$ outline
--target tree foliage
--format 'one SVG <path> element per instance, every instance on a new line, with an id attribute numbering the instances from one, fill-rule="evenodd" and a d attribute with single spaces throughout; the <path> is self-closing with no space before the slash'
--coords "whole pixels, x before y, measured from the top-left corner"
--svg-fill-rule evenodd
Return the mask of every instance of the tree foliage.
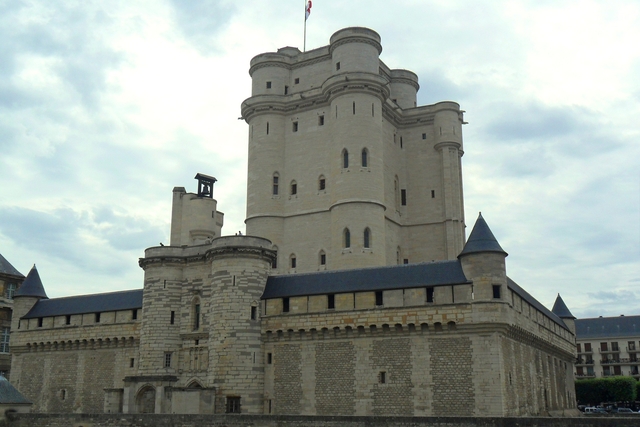
<path id="1" fill-rule="evenodd" d="M 636 397 L 640 394 L 640 383 L 631 377 L 624 377 L 621 376 L 617 377 L 604 378 L 581 380 L 575 380 L 577 401 L 581 404 L 598 404 L 602 402 L 614 402 L 635 401 Z"/>

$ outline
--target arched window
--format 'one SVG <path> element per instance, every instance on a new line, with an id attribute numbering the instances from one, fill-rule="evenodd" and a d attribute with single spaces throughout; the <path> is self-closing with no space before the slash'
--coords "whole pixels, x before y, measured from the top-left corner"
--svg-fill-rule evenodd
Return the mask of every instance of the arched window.
<path id="1" fill-rule="evenodd" d="M 345 169 L 349 167 L 349 157 L 348 152 L 345 148 L 342 153 L 342 165 Z"/>
<path id="2" fill-rule="evenodd" d="M 346 248 L 350 248 L 350 230 L 347 228 L 345 228 L 343 232 L 343 247 Z"/>
<path id="3" fill-rule="evenodd" d="M 324 176 L 325 175 L 320 175 L 319 179 L 318 180 L 318 190 L 320 191 L 324 191 L 326 188 L 326 180 Z"/>
<path id="4" fill-rule="evenodd" d="M 192 328 L 195 332 L 195 330 L 199 330 L 201 325 L 201 306 L 200 299 L 201 298 L 197 297 L 193 299 L 192 304 Z"/>
<path id="5" fill-rule="evenodd" d="M 297 182 L 294 180 L 292 180 L 290 186 L 290 194 L 292 195 L 296 195 L 297 193 Z"/>
<path id="6" fill-rule="evenodd" d="M 272 183 L 273 183 L 272 192 L 273 195 L 278 195 L 279 179 L 279 175 L 277 172 L 273 174 Z"/>
<path id="7" fill-rule="evenodd" d="M 326 264 L 326 254 L 323 249 L 319 253 L 319 265 L 321 266 L 325 266 Z"/>
<path id="8" fill-rule="evenodd" d="M 361 154 L 361 159 L 362 167 L 368 167 L 368 150 L 365 148 L 363 148 Z"/>
<path id="9" fill-rule="evenodd" d="M 291 269 L 295 269 L 297 266 L 297 259 L 295 254 L 291 254 L 290 257 L 290 267 Z"/>
<path id="10" fill-rule="evenodd" d="M 278 264 L 277 262 L 278 250 L 277 246 L 274 245 L 273 249 L 275 252 L 275 257 L 272 261 L 272 266 L 271 264 L 272 269 L 276 269 Z"/>
<path id="11" fill-rule="evenodd" d="M 363 240 L 364 244 L 364 248 L 370 248 L 371 246 L 371 232 L 369 228 L 367 226 L 364 231 Z"/>
<path id="12" fill-rule="evenodd" d="M 394 181 L 394 194 L 395 204 L 396 210 L 399 210 L 400 203 L 399 190 L 399 180 L 396 174 Z"/>

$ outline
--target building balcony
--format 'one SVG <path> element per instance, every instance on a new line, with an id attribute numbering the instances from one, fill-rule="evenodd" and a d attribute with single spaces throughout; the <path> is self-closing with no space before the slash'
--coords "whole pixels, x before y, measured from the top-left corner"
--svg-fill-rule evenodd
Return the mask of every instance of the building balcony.
<path id="1" fill-rule="evenodd" d="M 635 364 L 639 363 L 637 359 L 635 358 L 621 358 L 617 359 L 611 360 L 607 359 L 599 361 L 603 365 L 616 365 L 631 364 Z"/>
<path id="2" fill-rule="evenodd" d="M 586 360 L 581 359 L 577 359 L 575 363 L 576 366 L 592 365 L 594 364 L 594 360 L 590 359 Z"/>
<path id="3" fill-rule="evenodd" d="M 604 349 L 599 349 L 599 353 L 604 354 L 620 353 L 620 349 L 619 348 L 617 349 L 610 349 L 602 350 Z"/>
<path id="4" fill-rule="evenodd" d="M 593 350 L 592 349 L 586 350 L 587 349 L 580 351 L 578 351 L 578 354 L 592 354 L 593 352 Z"/>
<path id="5" fill-rule="evenodd" d="M 576 372 L 575 377 L 576 378 L 580 379 L 595 378 L 595 373 L 589 373 L 577 374 Z"/>
<path id="6" fill-rule="evenodd" d="M 637 350 L 636 347 L 626 347 L 626 350 L 628 353 L 632 353 L 639 352 L 640 350 Z"/>

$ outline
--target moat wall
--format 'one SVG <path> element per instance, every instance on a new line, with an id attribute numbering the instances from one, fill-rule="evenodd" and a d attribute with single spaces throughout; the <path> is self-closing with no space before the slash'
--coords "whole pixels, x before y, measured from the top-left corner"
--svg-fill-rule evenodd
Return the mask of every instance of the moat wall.
<path id="1" fill-rule="evenodd" d="M 640 417 L 631 415 L 627 417 L 616 416 L 563 418 L 510 418 L 476 417 L 402 417 L 292 416 L 240 415 L 211 415 L 137 414 L 16 414 L 17 419 L 6 424 L 19 427 L 181 427 L 388 427 L 557 427 L 640 427 Z"/>

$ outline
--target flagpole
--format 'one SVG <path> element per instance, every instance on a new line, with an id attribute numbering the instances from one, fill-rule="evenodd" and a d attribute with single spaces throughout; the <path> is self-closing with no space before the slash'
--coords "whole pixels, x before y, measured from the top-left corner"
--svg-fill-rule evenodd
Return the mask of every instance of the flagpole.
<path id="1" fill-rule="evenodd" d="M 306 20 L 307 22 L 306 14 L 307 4 L 307 0 L 304 0 L 304 35 L 303 48 L 303 52 L 306 52 Z"/>

